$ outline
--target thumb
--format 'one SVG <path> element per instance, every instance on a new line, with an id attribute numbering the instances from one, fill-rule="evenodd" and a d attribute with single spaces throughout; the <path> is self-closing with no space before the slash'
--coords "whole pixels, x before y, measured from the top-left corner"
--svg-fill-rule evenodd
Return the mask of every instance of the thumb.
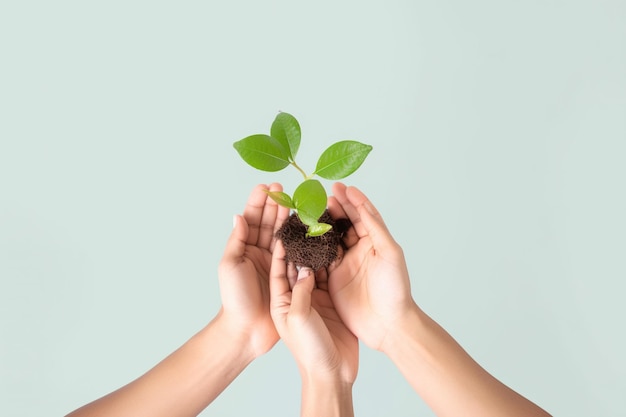
<path id="1" fill-rule="evenodd" d="M 246 242 L 248 237 L 248 226 L 246 221 L 241 215 L 235 215 L 233 218 L 233 229 L 226 245 L 223 257 L 223 261 L 229 263 L 237 262 L 245 253 Z"/>
<path id="2" fill-rule="evenodd" d="M 375 249 L 388 249 L 397 245 L 380 214 L 369 200 L 365 200 L 357 209 L 362 222 L 370 238 Z"/>
<path id="3" fill-rule="evenodd" d="M 292 290 L 292 297 L 290 310 L 289 314 L 305 319 L 310 314 L 311 304 L 311 296 L 315 282 L 314 274 L 311 268 L 303 267 L 299 270 L 297 280 Z"/>

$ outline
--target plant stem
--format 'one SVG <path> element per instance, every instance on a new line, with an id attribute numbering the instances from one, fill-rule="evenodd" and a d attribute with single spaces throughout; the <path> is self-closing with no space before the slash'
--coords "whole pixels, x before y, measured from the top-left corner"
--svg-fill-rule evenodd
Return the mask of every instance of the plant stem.
<path id="1" fill-rule="evenodd" d="M 301 168 L 298 165 L 295 161 L 294 159 L 291 163 L 291 165 L 295 167 L 303 176 L 305 180 L 309 179 L 309 178 L 305 171 Z"/>

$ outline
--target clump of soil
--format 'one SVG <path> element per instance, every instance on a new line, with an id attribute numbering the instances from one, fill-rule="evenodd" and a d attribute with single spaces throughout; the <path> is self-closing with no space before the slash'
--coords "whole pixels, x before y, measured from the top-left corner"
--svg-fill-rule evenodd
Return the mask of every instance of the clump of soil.
<path id="1" fill-rule="evenodd" d="M 343 235 L 351 227 L 351 222 L 347 219 L 342 219 L 334 220 L 326 210 L 320 218 L 319 222 L 330 224 L 333 228 L 322 236 L 306 237 L 307 226 L 302 223 L 295 212 L 288 218 L 276 233 L 276 237 L 282 241 L 285 249 L 285 258 L 287 262 L 292 262 L 297 266 L 309 267 L 315 271 L 329 266 L 332 262 L 338 258 L 339 252 L 339 245 L 343 246 Z"/>

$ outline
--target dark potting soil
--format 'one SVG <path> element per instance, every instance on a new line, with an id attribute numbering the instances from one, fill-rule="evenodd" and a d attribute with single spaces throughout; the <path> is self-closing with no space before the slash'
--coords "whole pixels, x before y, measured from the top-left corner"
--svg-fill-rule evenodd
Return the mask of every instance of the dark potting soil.
<path id="1" fill-rule="evenodd" d="M 334 220 L 326 210 L 320 218 L 319 222 L 330 224 L 333 228 L 322 236 L 306 237 L 307 228 L 294 213 L 287 219 L 276 233 L 276 237 L 282 241 L 285 249 L 285 257 L 287 262 L 292 262 L 296 265 L 309 267 L 315 271 L 329 266 L 339 256 L 339 246 L 343 244 L 342 238 L 344 234 L 351 226 L 351 222 L 347 219 L 340 219 Z"/>

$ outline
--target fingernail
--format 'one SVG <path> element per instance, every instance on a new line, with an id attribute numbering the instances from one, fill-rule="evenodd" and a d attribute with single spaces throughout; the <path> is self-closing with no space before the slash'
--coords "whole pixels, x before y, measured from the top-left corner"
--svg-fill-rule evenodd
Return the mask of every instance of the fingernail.
<path id="1" fill-rule="evenodd" d="M 233 215 L 233 230 L 236 226 L 237 222 L 237 215 Z"/>
<path id="2" fill-rule="evenodd" d="M 306 267 L 303 267 L 299 269 L 297 279 L 299 280 L 307 277 L 311 275 L 312 271 L 310 268 Z"/>

